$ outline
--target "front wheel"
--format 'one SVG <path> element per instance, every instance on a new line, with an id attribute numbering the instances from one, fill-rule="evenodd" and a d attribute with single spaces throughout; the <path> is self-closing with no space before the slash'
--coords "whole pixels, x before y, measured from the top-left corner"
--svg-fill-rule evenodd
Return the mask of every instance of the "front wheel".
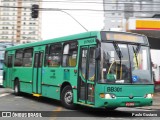
<path id="1" fill-rule="evenodd" d="M 63 88 L 61 96 L 61 101 L 64 107 L 68 108 L 69 109 L 75 109 L 75 105 L 73 103 L 73 92 L 71 86 L 67 86 Z"/>

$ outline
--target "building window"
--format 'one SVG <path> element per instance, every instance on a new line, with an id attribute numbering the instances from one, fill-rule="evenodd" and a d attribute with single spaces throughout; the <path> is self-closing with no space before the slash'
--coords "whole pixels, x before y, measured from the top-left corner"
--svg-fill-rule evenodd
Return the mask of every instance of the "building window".
<path id="1" fill-rule="evenodd" d="M 116 13 L 112 13 L 112 16 L 116 15 L 114 14 Z"/>
<path id="2" fill-rule="evenodd" d="M 118 13 L 119 17 L 121 14 L 122 13 Z"/>

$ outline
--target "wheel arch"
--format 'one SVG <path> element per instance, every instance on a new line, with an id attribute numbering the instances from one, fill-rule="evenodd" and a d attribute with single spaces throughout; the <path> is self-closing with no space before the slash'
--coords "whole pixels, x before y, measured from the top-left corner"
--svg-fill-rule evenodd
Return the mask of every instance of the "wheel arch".
<path id="1" fill-rule="evenodd" d="M 70 83 L 66 81 L 64 82 L 63 82 L 60 88 L 60 93 L 62 93 L 62 90 L 67 86 L 68 86 L 72 87 Z"/>
<path id="2" fill-rule="evenodd" d="M 14 81 L 14 85 L 16 82 L 19 82 L 19 78 L 17 77 L 15 77 Z"/>

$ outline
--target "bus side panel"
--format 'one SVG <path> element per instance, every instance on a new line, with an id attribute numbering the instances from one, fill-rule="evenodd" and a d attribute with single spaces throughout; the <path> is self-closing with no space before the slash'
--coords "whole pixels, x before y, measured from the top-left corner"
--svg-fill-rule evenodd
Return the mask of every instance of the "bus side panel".
<path id="1" fill-rule="evenodd" d="M 42 78 L 43 76 L 42 83 L 42 96 L 43 96 L 55 99 L 60 100 L 60 86 L 65 82 L 71 83 L 69 84 L 72 86 L 78 87 L 77 86 L 77 73 L 76 73 L 73 71 L 78 69 L 76 68 L 60 68 L 46 67 L 45 69 L 44 67 Z M 76 103 L 77 99 L 77 90 L 74 89 L 73 91 L 74 93 L 74 100 Z"/>
<path id="2" fill-rule="evenodd" d="M 73 102 L 76 103 L 77 103 L 77 90 L 78 86 L 77 88 L 78 76 L 78 72 L 74 72 L 79 70 L 78 69 L 77 67 L 74 68 L 69 68 L 69 73 L 67 73 L 65 71 L 67 69 L 64 69 L 64 79 L 65 81 L 69 82 L 73 90 Z M 78 58 L 77 60 L 77 65 L 78 67 Z M 68 76 L 66 75 L 68 74 Z"/>
<path id="3" fill-rule="evenodd" d="M 59 101 L 60 97 L 60 84 L 62 83 L 63 75 L 60 73 L 62 73 L 62 69 L 58 67 L 45 67 L 43 68 L 42 77 L 42 96 L 49 97 L 49 98 L 58 99 Z"/>
<path id="4" fill-rule="evenodd" d="M 4 64 L 3 71 L 3 87 L 7 87 L 7 83 L 6 76 L 7 78 L 6 74 L 7 75 L 6 73 L 6 69 L 7 69 L 5 65 Z"/>
<path id="5" fill-rule="evenodd" d="M 17 77 L 20 82 L 20 91 L 30 93 L 32 93 L 32 69 L 33 71 L 32 67 L 18 67 L 14 68 L 14 81 Z"/>
<path id="6" fill-rule="evenodd" d="M 32 84 L 30 83 L 20 82 L 20 90 L 23 92 L 31 94 L 32 92 Z"/>
<path id="7" fill-rule="evenodd" d="M 58 100 L 60 100 L 60 87 L 56 86 L 52 86 L 48 85 L 50 86 L 46 85 L 42 85 L 42 96 L 49 97 L 47 98 L 52 98 Z"/>

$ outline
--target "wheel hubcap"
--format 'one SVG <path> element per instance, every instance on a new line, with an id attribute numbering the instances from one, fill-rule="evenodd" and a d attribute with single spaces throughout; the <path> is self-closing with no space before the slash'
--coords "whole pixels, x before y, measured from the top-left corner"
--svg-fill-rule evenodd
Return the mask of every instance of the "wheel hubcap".
<path id="1" fill-rule="evenodd" d="M 73 92 L 69 91 L 68 92 L 67 91 L 65 95 L 64 99 L 65 97 L 65 101 L 67 104 L 71 104 L 72 102 L 72 93 Z"/>

